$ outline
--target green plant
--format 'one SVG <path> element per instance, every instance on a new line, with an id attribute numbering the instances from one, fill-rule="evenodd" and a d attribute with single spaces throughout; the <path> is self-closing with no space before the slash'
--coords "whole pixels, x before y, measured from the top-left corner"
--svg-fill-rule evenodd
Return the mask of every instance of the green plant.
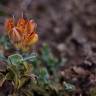
<path id="1" fill-rule="evenodd" d="M 7 65 L 6 72 L 7 70 L 6 74 L 1 73 L 2 78 L 1 79 L 1 85 L 0 83 L 1 87 L 5 81 L 11 81 L 11 83 L 13 86 L 14 91 L 11 93 L 17 96 L 19 95 L 17 95 L 19 91 L 25 84 L 27 82 L 31 80 L 34 80 L 35 83 L 35 75 L 32 74 L 32 64 L 27 64 L 27 63 L 20 54 L 15 54 L 10 56 L 9 56 L 7 60 L 6 58 Z"/>
<path id="2" fill-rule="evenodd" d="M 27 25 L 26 23 L 26 19 L 21 17 L 16 26 L 14 23 L 14 22 L 13 18 L 9 18 L 5 25 L 8 31 L 8 36 L 6 35 L 1 37 L 0 40 L 0 49 L 1 47 L 0 56 L 0 86 L 2 90 L 1 89 L 0 94 L 4 95 L 5 96 L 69 96 L 66 92 L 71 90 L 71 92 L 74 91 L 75 87 L 72 85 L 65 82 L 63 85 L 59 82 L 59 75 L 57 71 L 59 66 L 62 61 L 60 62 L 53 54 L 51 50 L 47 44 L 44 44 L 40 50 L 40 54 L 37 55 L 36 53 L 32 52 L 31 48 L 31 44 L 32 45 L 37 42 L 38 38 L 38 34 L 35 31 L 36 24 L 31 20 L 27 20 Z M 23 25 L 22 26 L 22 21 L 25 24 Z M 14 37 L 14 36 L 16 36 L 16 41 Z M 25 28 L 23 31 L 23 27 Z M 10 38 L 11 40 L 8 39 Z"/>

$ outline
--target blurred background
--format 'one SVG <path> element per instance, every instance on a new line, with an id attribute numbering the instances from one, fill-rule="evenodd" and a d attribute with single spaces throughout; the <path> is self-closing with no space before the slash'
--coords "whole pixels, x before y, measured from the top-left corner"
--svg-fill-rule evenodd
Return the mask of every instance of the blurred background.
<path id="1" fill-rule="evenodd" d="M 41 48 L 44 43 L 47 43 L 48 45 L 51 49 L 54 56 L 60 60 L 63 60 L 63 62 L 60 67 L 60 71 L 64 71 L 63 72 L 64 79 L 69 80 L 73 80 L 72 83 L 75 79 L 76 80 L 80 83 L 79 86 L 81 86 L 81 88 L 84 88 L 84 90 L 95 84 L 96 86 L 96 1 L 94 0 L 0 0 L 0 34 L 3 34 L 5 31 L 4 27 L 4 23 L 5 19 L 9 17 L 14 15 L 16 18 L 20 18 L 22 11 L 26 17 L 30 19 L 34 19 L 37 24 L 38 27 L 37 28 L 39 36 L 39 41 L 37 45 L 36 46 L 37 50 L 36 48 L 37 52 L 39 48 Z M 76 73 L 75 76 L 71 74 L 73 74 L 73 70 Z M 78 78 L 79 75 L 79 80 Z M 82 86 L 80 85 L 81 84 L 82 84 Z M 88 96 L 90 95 L 85 95 Z"/>
<path id="2" fill-rule="evenodd" d="M 83 0 L 81 3 L 81 0 L 0 0 L 0 33 L 4 33 L 5 29 L 4 28 L 4 22 L 7 17 L 8 19 L 8 16 L 12 16 L 14 15 L 18 19 L 23 11 L 24 15 L 30 19 L 31 18 L 35 20 L 38 26 L 38 30 L 37 28 L 40 38 L 39 44 L 40 43 L 44 42 L 48 43 L 56 55 L 57 56 L 62 57 L 67 56 L 72 57 L 72 60 L 79 57 L 77 56 L 80 55 L 90 55 L 91 53 L 96 51 L 96 42 L 95 44 L 96 37 L 95 39 L 96 33 L 96 10 L 96 4 L 95 0 Z M 81 59 L 80 57 L 79 59 Z"/>

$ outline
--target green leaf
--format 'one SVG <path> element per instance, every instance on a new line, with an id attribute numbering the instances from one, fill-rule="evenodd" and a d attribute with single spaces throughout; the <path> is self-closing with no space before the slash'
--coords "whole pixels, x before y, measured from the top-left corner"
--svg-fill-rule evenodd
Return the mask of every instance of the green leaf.
<path id="1" fill-rule="evenodd" d="M 11 48 L 12 48 L 10 41 L 8 37 L 9 36 L 0 36 L 0 44 L 3 45 L 6 50 L 10 49 Z"/>
<path id="2" fill-rule="evenodd" d="M 17 76 L 19 73 L 19 72 L 16 67 L 15 65 L 9 65 L 8 68 L 8 73 L 6 75 L 6 79 L 9 80 L 14 80 Z"/>
<path id="3" fill-rule="evenodd" d="M 19 54 L 12 54 L 14 55 L 10 55 L 8 58 L 8 62 L 11 64 L 15 64 L 14 65 L 22 63 L 20 62 L 23 61 L 23 57 Z"/>
<path id="4" fill-rule="evenodd" d="M 44 77 L 47 73 L 48 75 L 47 69 L 45 68 L 41 68 L 40 71 L 41 76 Z"/>
<path id="5" fill-rule="evenodd" d="M 32 92 L 29 90 L 23 90 L 24 96 L 34 96 Z"/>
<path id="6" fill-rule="evenodd" d="M 18 88 L 19 90 L 29 79 L 29 77 L 21 77 L 23 78 L 19 79 L 19 83 Z"/>
<path id="7" fill-rule="evenodd" d="M 0 74 L 0 86 L 1 88 L 3 84 L 6 79 L 4 75 L 1 73 Z"/>
<path id="8" fill-rule="evenodd" d="M 46 61 L 46 64 L 50 67 L 55 67 L 58 61 L 58 59 L 54 57 L 52 53 L 50 48 L 49 48 L 47 44 L 44 44 L 44 45 L 41 51 L 42 52 L 41 57 L 41 58 L 45 63 Z"/>
<path id="9" fill-rule="evenodd" d="M 6 79 L 8 80 L 12 80 L 14 83 L 14 87 L 17 88 L 18 88 L 19 82 L 19 76 L 20 78 L 19 73 L 20 73 L 15 65 L 12 65 L 8 66 L 8 71 L 9 71 L 6 75 Z"/>
<path id="10" fill-rule="evenodd" d="M 26 75 L 30 75 L 28 74 L 32 73 L 32 68 L 33 70 L 32 65 L 33 64 L 28 64 L 25 62 L 23 63 L 24 67 L 24 74 Z"/>
<path id="11" fill-rule="evenodd" d="M 96 96 L 96 87 L 94 87 L 90 89 L 90 96 Z"/>
<path id="12" fill-rule="evenodd" d="M 48 80 L 49 76 L 48 72 L 46 68 L 40 68 L 39 73 L 39 78 L 42 82 L 47 83 L 48 83 Z"/>
<path id="13" fill-rule="evenodd" d="M 64 89 L 69 92 L 72 92 L 76 89 L 75 86 L 69 83 L 64 82 Z"/>
<path id="14" fill-rule="evenodd" d="M 0 52 L 0 61 L 6 61 L 6 57 L 2 54 Z"/>
<path id="15" fill-rule="evenodd" d="M 33 53 L 26 55 L 26 58 L 25 56 L 23 60 L 26 61 L 32 61 L 36 60 L 37 54 L 36 53 Z"/>

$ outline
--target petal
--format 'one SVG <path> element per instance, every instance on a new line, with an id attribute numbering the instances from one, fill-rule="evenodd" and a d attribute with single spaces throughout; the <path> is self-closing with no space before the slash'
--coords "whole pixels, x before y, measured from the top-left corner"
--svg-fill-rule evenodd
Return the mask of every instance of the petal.
<path id="1" fill-rule="evenodd" d="M 38 35 L 35 33 L 31 35 L 28 39 L 28 45 L 30 46 L 34 44 L 38 41 Z"/>
<path id="2" fill-rule="evenodd" d="M 17 23 L 17 26 L 16 27 L 22 32 L 24 32 L 25 27 L 27 23 L 27 20 L 23 18 L 20 18 Z"/>
<path id="3" fill-rule="evenodd" d="M 31 20 L 27 22 L 26 27 L 23 34 L 23 39 L 26 41 L 30 40 L 31 36 L 32 38 L 34 33 L 35 34 L 37 24 L 36 26 L 36 23 L 32 20 Z"/>
<path id="4" fill-rule="evenodd" d="M 10 18 L 6 20 L 5 23 L 5 27 L 8 32 L 12 31 L 12 29 L 15 25 L 13 18 Z"/>
<path id="5" fill-rule="evenodd" d="M 22 41 L 21 45 L 22 45 L 20 49 L 23 51 L 25 51 L 25 52 L 29 50 L 33 44 L 34 45 L 38 40 L 38 35 L 35 33 L 30 36 L 31 37 L 25 36 L 27 37 L 23 40 Z"/>
<path id="6" fill-rule="evenodd" d="M 27 34 L 31 34 L 31 33 L 36 31 L 37 24 L 32 20 L 31 20 L 27 22 L 26 27 L 27 31 L 26 29 L 27 33 Z"/>
<path id="7" fill-rule="evenodd" d="M 21 37 L 19 33 L 15 27 L 14 26 L 12 33 L 11 31 L 10 37 L 13 42 L 19 42 L 21 39 Z"/>

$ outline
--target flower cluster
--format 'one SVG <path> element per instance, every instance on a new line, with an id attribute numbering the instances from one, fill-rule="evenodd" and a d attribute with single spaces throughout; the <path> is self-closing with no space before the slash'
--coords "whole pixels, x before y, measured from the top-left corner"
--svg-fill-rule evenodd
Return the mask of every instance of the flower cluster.
<path id="1" fill-rule="evenodd" d="M 24 18 L 20 18 L 17 22 L 12 18 L 10 18 L 6 20 L 5 23 L 5 27 L 7 31 L 7 33 L 12 42 L 15 47 L 24 51 L 26 51 L 30 49 L 32 45 L 36 43 L 38 40 L 38 34 L 36 32 L 36 27 L 37 27 L 36 23 L 32 20 L 28 20 Z"/>

